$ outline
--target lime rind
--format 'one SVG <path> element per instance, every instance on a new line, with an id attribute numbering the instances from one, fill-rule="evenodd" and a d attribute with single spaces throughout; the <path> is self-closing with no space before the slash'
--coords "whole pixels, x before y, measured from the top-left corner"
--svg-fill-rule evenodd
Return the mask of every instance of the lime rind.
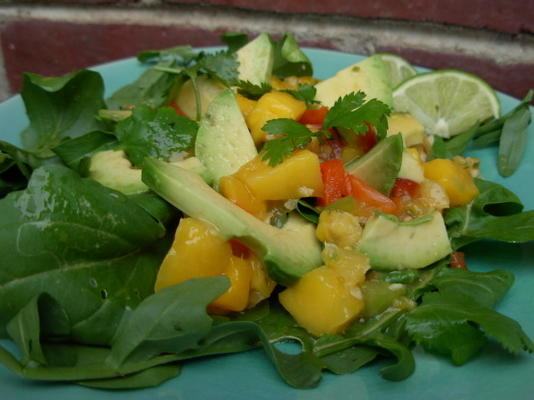
<path id="1" fill-rule="evenodd" d="M 427 133 L 449 138 L 468 129 L 478 122 L 482 122 L 493 117 L 498 117 L 500 112 L 500 104 L 494 89 L 477 76 L 462 71 L 452 70 L 439 70 L 413 76 L 398 86 L 393 93 L 393 109 L 398 112 L 407 112 L 411 114 L 422 123 Z"/>
<path id="2" fill-rule="evenodd" d="M 401 57 L 397 55 L 388 53 L 380 53 L 376 55 L 378 55 L 381 57 L 389 73 L 390 77 L 391 87 L 394 88 L 406 80 L 415 75 L 416 75 L 416 71 L 413 67 L 408 61 Z"/>

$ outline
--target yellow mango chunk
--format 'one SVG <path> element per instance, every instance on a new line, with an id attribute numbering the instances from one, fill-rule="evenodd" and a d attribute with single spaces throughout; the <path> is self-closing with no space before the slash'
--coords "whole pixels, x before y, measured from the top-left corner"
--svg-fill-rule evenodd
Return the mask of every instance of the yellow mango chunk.
<path id="1" fill-rule="evenodd" d="M 356 248 L 357 245 L 361 237 L 362 229 L 359 223 L 359 218 L 346 211 L 335 209 L 326 209 L 321 212 L 318 225 L 316 229 L 316 236 L 320 241 L 333 244 L 341 248 Z"/>
<path id="2" fill-rule="evenodd" d="M 388 118 L 388 127 L 387 136 L 394 135 L 400 133 L 406 147 L 414 146 L 420 144 L 422 144 L 425 137 L 424 128 L 422 124 L 415 118 L 412 115 L 403 113 L 393 113 Z"/>
<path id="3" fill-rule="evenodd" d="M 307 197 L 318 197 L 322 195 L 324 189 L 320 169 L 320 163 L 318 155 L 308 150 L 299 150 L 279 164 L 273 167 L 269 166 L 265 161 L 261 160 L 261 155 L 252 160 L 241 168 L 235 175 L 239 179 L 241 179 L 258 199 L 265 200 L 283 200 Z"/>
<path id="4" fill-rule="evenodd" d="M 333 268 L 328 266 L 322 266 L 307 273 L 294 285 L 288 288 L 279 294 L 279 300 L 283 306 L 304 329 L 316 336 L 327 334 L 336 334 L 342 332 L 363 310 L 364 306 L 360 289 L 346 284 L 345 278 Z"/>
<path id="5" fill-rule="evenodd" d="M 449 198 L 451 207 L 465 205 L 472 201 L 479 193 L 479 191 L 468 171 L 452 161 L 447 159 L 435 159 L 423 164 L 425 177 L 434 181 L 441 185 L 445 190 Z"/>
<path id="6" fill-rule="evenodd" d="M 216 228 L 210 224 L 193 218 L 181 218 L 172 246 L 161 264 L 155 283 L 155 291 L 180 283 L 193 278 L 201 278 L 221 275 L 225 272 L 228 261 L 232 255 L 231 245 L 227 241 L 220 237 Z"/>
<path id="7" fill-rule="evenodd" d="M 245 118 L 247 117 L 247 116 L 252 110 L 256 105 L 257 101 L 250 99 L 247 98 L 240 94 L 236 94 L 236 99 L 242 113 Z"/>
<path id="8" fill-rule="evenodd" d="M 260 144 L 266 140 L 266 132 L 262 130 L 266 122 L 273 119 L 283 118 L 298 119 L 303 114 L 306 109 L 305 103 L 297 99 L 288 93 L 275 91 L 272 91 L 263 95 L 257 102 L 255 106 L 246 117 L 247 125 L 256 144 Z"/>
<path id="9" fill-rule="evenodd" d="M 246 184 L 234 176 L 225 176 L 220 179 L 219 186 L 219 190 L 222 195 L 246 211 L 260 219 L 264 218 L 267 212 L 267 206 L 265 201 L 256 198 Z"/>
<path id="10" fill-rule="evenodd" d="M 370 268 L 370 265 L 368 257 L 362 253 L 355 251 L 343 249 L 336 246 L 327 245 L 322 252 L 321 256 L 325 265 L 332 268 L 341 276 L 345 279 L 346 286 L 351 287 L 356 287 L 362 285 L 365 281 L 367 272 Z"/>
<path id="11" fill-rule="evenodd" d="M 255 254 L 251 254 L 248 259 L 250 263 L 252 271 L 250 286 L 249 302 L 248 303 L 247 308 L 253 307 L 263 300 L 269 297 L 276 285 L 276 282 L 269 277 L 264 264 Z"/>
<path id="12" fill-rule="evenodd" d="M 252 276 L 252 268 L 249 260 L 234 256 L 232 256 L 224 273 L 230 280 L 231 286 L 227 291 L 210 304 L 210 308 L 214 311 L 232 311 L 236 312 L 244 310 L 248 304 L 251 278 Z"/>

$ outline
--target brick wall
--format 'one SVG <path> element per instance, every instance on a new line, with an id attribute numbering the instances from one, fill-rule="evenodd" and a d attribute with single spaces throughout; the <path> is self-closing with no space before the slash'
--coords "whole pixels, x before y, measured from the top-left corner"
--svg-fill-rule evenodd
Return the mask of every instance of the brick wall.
<path id="1" fill-rule="evenodd" d="M 218 35 L 230 31 L 245 31 L 253 35 L 265 30 L 279 36 L 286 31 L 293 31 L 299 40 L 306 45 L 364 54 L 387 52 L 399 54 L 415 64 L 435 68 L 459 68 L 480 75 L 496 88 L 517 97 L 523 96 L 529 88 L 534 88 L 534 0 L 511 1 L 505 0 L 410 0 L 311 1 L 291 0 L 219 0 L 203 1 L 181 0 L 82 0 L 0 1 L 0 100 L 20 90 L 22 72 L 29 71 L 47 75 L 59 75 L 81 68 L 134 55 L 142 49 L 167 47 L 182 44 L 201 46 L 218 44 Z"/>

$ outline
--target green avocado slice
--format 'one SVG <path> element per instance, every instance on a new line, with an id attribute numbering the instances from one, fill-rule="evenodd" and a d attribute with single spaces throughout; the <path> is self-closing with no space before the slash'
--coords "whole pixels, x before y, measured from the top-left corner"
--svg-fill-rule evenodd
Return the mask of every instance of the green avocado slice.
<path id="1" fill-rule="evenodd" d="M 182 168 L 158 160 L 150 159 L 145 162 L 142 176 L 145 184 L 162 197 L 189 216 L 209 222 L 218 228 L 222 236 L 228 239 L 237 238 L 255 251 L 258 256 L 262 258 L 266 265 L 271 278 L 284 285 L 289 285 L 301 277 L 307 272 L 321 265 L 321 247 L 315 236 L 315 227 L 298 216 L 292 216 L 281 230 L 255 218 L 218 193 L 207 184 L 197 175 Z"/>
<path id="2" fill-rule="evenodd" d="M 344 165 L 347 172 L 360 179 L 383 194 L 388 196 L 397 178 L 402 164 L 403 154 L 403 142 L 400 134 L 395 134 L 384 139 L 377 144 L 367 153 L 361 157 Z"/>
<path id="3" fill-rule="evenodd" d="M 378 270 L 390 270 L 417 269 L 425 267 L 443 258 L 452 252 L 443 217 L 439 211 L 435 211 L 431 214 L 408 222 L 399 222 L 396 217 L 384 214 L 376 215 L 368 221 L 362 233 L 362 237 L 358 246 L 358 250 L 367 255 L 370 260 L 371 268 Z"/>

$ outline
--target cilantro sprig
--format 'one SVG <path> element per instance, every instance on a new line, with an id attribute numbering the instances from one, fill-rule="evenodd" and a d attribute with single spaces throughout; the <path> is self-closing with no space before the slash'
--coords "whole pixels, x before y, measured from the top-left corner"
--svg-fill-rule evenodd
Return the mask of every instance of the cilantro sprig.
<path id="1" fill-rule="evenodd" d="M 325 118 L 324 127 L 328 128 L 332 127 L 349 129 L 358 134 L 366 133 L 368 129 L 366 123 L 372 124 L 375 128 L 380 139 L 386 136 L 388 125 L 387 117 L 392 112 L 389 106 L 377 99 L 371 99 L 366 102 L 366 94 L 361 91 L 353 92 L 337 100 L 333 107 L 329 110 Z"/>
<path id="2" fill-rule="evenodd" d="M 386 136 L 388 126 L 387 117 L 391 112 L 390 106 L 376 99 L 365 100 L 366 94 L 358 90 L 339 99 L 327 113 L 323 125 L 324 129 L 314 132 L 304 125 L 294 120 L 285 118 L 271 120 L 266 123 L 262 129 L 266 132 L 277 137 L 264 145 L 262 159 L 269 161 L 269 165 L 274 166 L 280 163 L 295 150 L 303 148 L 315 137 L 328 137 L 330 133 L 327 128 L 344 128 L 352 130 L 356 134 L 362 134 L 368 131 L 368 123 L 374 126 L 380 139 Z M 313 98 L 316 91 L 301 87 L 309 98 Z"/>
<path id="3" fill-rule="evenodd" d="M 286 118 L 281 118 L 268 121 L 261 129 L 272 135 L 279 136 L 269 141 L 264 145 L 262 159 L 267 160 L 270 166 L 274 166 L 282 162 L 284 158 L 290 156 L 293 151 L 305 147 L 311 141 L 313 137 L 324 135 L 324 131 L 313 132 L 306 126 L 292 119 Z"/>
<path id="4" fill-rule="evenodd" d="M 308 84 L 299 86 L 298 90 L 284 90 L 282 91 L 290 94 L 297 99 L 304 102 L 308 105 L 316 104 L 320 102 L 315 100 L 316 90 L 315 86 Z"/>

